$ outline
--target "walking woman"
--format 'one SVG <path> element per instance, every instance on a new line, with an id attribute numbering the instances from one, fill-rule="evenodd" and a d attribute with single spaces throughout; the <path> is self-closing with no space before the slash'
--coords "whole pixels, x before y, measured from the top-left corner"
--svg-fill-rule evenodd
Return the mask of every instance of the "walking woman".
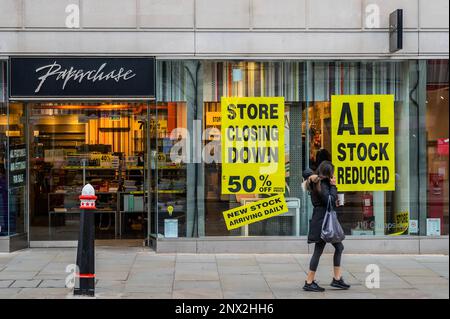
<path id="1" fill-rule="evenodd" d="M 317 174 L 306 173 L 305 188 L 311 193 L 311 200 L 314 207 L 309 229 L 308 239 L 308 243 L 315 243 L 314 252 L 310 262 L 309 271 L 303 288 L 305 291 L 322 292 L 326 289 L 319 286 L 315 280 L 315 276 L 320 258 L 327 243 L 321 239 L 322 224 L 326 213 L 329 197 L 331 197 L 331 205 L 335 208 L 337 197 L 336 181 L 334 175 L 334 167 L 330 161 L 323 161 L 317 169 Z M 341 289 L 349 289 L 350 285 L 346 284 L 343 279 L 341 273 L 341 258 L 344 248 L 343 243 L 332 243 L 335 249 L 333 261 L 334 267 L 334 277 L 330 286 Z"/>

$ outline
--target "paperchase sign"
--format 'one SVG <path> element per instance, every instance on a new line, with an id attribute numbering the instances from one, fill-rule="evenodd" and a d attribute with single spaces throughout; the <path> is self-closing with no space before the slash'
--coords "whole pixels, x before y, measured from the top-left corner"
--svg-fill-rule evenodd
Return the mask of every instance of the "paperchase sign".
<path id="1" fill-rule="evenodd" d="M 155 62 L 153 58 L 95 57 L 11 57 L 9 69 L 10 83 L 10 98 L 17 98 L 123 98 L 151 98 L 155 96 Z"/>

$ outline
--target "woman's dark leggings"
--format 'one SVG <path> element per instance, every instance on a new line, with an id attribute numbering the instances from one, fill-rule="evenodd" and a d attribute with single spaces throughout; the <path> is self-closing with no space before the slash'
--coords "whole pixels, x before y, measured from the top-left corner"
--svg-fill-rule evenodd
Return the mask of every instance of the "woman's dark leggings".
<path id="1" fill-rule="evenodd" d="M 310 270 L 315 272 L 317 269 L 319 262 L 321 256 L 325 247 L 326 243 L 326 242 L 322 241 L 320 242 L 315 244 L 315 247 L 313 255 L 310 262 Z M 333 243 L 332 245 L 334 246 L 335 250 L 333 261 L 335 267 L 340 267 L 341 262 L 341 258 L 344 247 L 342 243 Z"/>

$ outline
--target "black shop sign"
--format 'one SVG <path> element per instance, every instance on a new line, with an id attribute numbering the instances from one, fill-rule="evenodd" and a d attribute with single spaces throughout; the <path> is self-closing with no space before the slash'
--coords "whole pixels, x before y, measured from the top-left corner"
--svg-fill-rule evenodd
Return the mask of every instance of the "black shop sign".
<path id="1" fill-rule="evenodd" d="M 155 58 L 126 57 L 11 57 L 9 68 L 10 98 L 14 99 L 37 98 L 117 98 L 155 98 Z"/>

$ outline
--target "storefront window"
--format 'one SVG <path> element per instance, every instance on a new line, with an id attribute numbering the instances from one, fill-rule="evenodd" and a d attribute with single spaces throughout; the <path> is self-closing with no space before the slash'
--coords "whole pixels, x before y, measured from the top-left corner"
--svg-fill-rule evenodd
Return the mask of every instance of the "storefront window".
<path id="1" fill-rule="evenodd" d="M 8 129 L 7 133 L 8 149 L 7 161 L 8 171 L 8 198 L 9 226 L 8 224 L 9 235 L 24 233 L 25 231 L 27 184 L 27 157 L 25 115 L 23 105 L 19 104 L 10 103 L 7 114 L 8 118 Z"/>
<path id="2" fill-rule="evenodd" d="M 186 174 L 186 201 L 166 195 L 160 196 L 170 182 L 163 177 L 165 173 L 158 169 L 158 203 L 158 236 L 174 237 L 173 233 L 168 236 L 164 229 L 171 223 L 176 224 L 177 236 L 195 237 L 210 236 L 283 236 L 306 235 L 312 210 L 308 195 L 301 189 L 302 171 L 308 167 L 316 169 L 320 159 L 332 159 L 331 114 L 331 95 L 390 95 L 394 96 L 395 191 L 353 191 L 344 193 L 344 205 L 337 210 L 346 235 L 365 236 L 392 236 L 425 234 L 423 223 L 426 218 L 439 218 L 443 234 L 448 232 L 448 157 L 448 117 L 436 115 L 448 112 L 448 61 L 429 62 L 427 81 L 427 126 L 429 185 L 428 199 L 422 200 L 419 187 L 425 178 L 415 166 L 421 161 L 419 138 L 423 132 L 419 119 L 423 107 L 421 97 L 425 93 L 423 61 L 325 61 L 158 61 L 158 107 L 160 126 L 166 128 L 165 119 L 171 107 L 178 129 L 185 130 L 188 135 L 170 134 L 171 142 L 161 142 L 172 147 L 175 141 L 185 143 L 188 152 L 181 162 L 186 163 L 185 172 L 175 175 L 181 185 Z M 295 207 L 286 214 L 230 231 L 226 227 L 222 212 L 266 196 L 262 195 L 224 195 L 221 191 L 222 165 L 217 151 L 220 147 L 222 97 L 283 97 L 285 101 L 285 132 L 286 198 L 301 201 L 297 213 Z M 167 149 L 158 158 L 167 166 Z M 181 213 L 176 217 L 176 207 L 181 209 L 185 203 L 185 216 Z M 208 160 L 200 158 L 205 152 L 209 156 Z M 167 211 L 173 209 L 172 217 Z M 200 152 L 197 142 L 201 141 Z"/>
<path id="3" fill-rule="evenodd" d="M 79 196 L 84 185 L 89 182 L 94 188 L 97 196 L 95 215 L 95 233 L 97 239 L 127 238 L 132 239 L 147 237 L 148 222 L 147 207 L 148 203 L 147 150 L 147 103 L 102 102 L 104 103 L 70 102 L 66 103 L 26 103 L 29 121 L 30 207 L 30 240 L 76 240 L 79 234 L 80 204 Z"/>
<path id="4" fill-rule="evenodd" d="M 6 97 L 7 93 L 6 79 L 5 75 L 6 65 L 0 61 L 0 164 L 0 235 L 7 235 L 11 236 L 26 233 L 26 199 L 27 177 L 26 173 L 27 169 L 27 153 L 25 137 L 25 115 L 22 105 L 12 103 L 8 105 Z"/>
<path id="5" fill-rule="evenodd" d="M 449 201 L 449 183 L 448 179 L 449 159 L 449 76 L 449 67 L 448 60 L 432 60 L 427 62 L 426 123 L 427 149 L 428 174 L 427 207 L 427 235 L 448 235 Z"/>
<path id="6" fill-rule="evenodd" d="M 158 222 L 152 232 L 160 234 L 167 237 L 184 237 L 186 233 L 186 211 L 187 203 L 186 199 L 187 189 L 187 169 L 186 162 L 182 161 L 185 144 L 188 138 L 186 127 L 186 102 L 161 102 L 156 105 L 156 114 L 151 116 L 150 130 L 154 148 L 152 148 L 152 165 L 151 169 L 154 174 L 154 178 L 152 179 L 154 204 L 153 207 L 154 217 L 157 209 L 158 214 Z M 181 148 L 179 152 L 175 149 Z"/>
<path id="7" fill-rule="evenodd" d="M 7 142 L 8 120 L 7 116 L 8 108 L 7 110 L 6 89 L 5 63 L 0 61 L 0 236 L 8 235 L 9 231 L 8 226 L 9 222 L 8 205 L 8 191 L 7 168 L 7 151 L 8 153 Z"/>
<path id="8" fill-rule="evenodd" d="M 310 103 L 308 108 L 309 116 L 309 152 L 311 168 L 316 169 L 319 160 L 318 155 L 327 152 L 331 154 L 331 102 L 331 95 L 382 94 L 392 94 L 395 98 L 394 111 L 396 115 L 395 119 L 396 163 L 396 191 L 354 192 L 344 192 L 345 206 L 338 208 L 338 213 L 345 232 L 350 235 L 373 235 L 408 234 L 408 230 L 401 232 L 400 221 L 403 215 L 411 216 L 409 192 L 410 184 L 410 171 L 409 167 L 410 157 L 409 140 L 410 130 L 409 123 L 410 119 L 409 110 L 409 64 L 405 62 L 318 62 L 309 64 L 309 83 Z"/>
<path id="9" fill-rule="evenodd" d="M 300 184 L 295 182 L 295 178 L 290 178 L 292 173 L 298 177 L 305 163 L 301 158 L 304 136 L 300 120 L 305 98 L 305 63 L 299 62 L 204 62 L 204 75 L 203 96 L 204 114 L 203 121 L 206 134 L 205 148 L 220 137 L 221 97 L 260 97 L 283 96 L 285 100 L 284 126 L 286 179 L 286 198 L 301 199 Z M 205 164 L 205 236 L 239 236 L 243 235 L 254 236 L 292 236 L 300 233 L 300 207 L 292 209 L 289 213 L 259 222 L 231 231 L 227 230 L 222 212 L 267 196 L 261 195 L 221 195 L 221 186 L 222 164 L 214 162 Z M 290 150 L 295 150 L 295 154 L 291 157 Z M 296 136 L 295 140 L 290 138 Z"/>
<path id="10" fill-rule="evenodd" d="M 199 117 L 197 105 L 200 101 L 197 90 L 197 83 L 200 83 L 199 70 L 200 64 L 193 61 L 158 61 L 157 68 L 157 97 L 158 101 L 155 109 L 151 113 L 152 124 L 151 137 L 152 170 L 155 174 L 152 182 L 155 190 L 153 198 L 152 215 L 157 221 L 151 231 L 153 236 L 170 238 L 187 237 L 196 237 L 198 229 L 198 219 L 203 210 L 199 205 L 196 193 L 201 174 L 199 170 L 201 164 L 193 161 L 192 155 L 195 119 Z"/>

